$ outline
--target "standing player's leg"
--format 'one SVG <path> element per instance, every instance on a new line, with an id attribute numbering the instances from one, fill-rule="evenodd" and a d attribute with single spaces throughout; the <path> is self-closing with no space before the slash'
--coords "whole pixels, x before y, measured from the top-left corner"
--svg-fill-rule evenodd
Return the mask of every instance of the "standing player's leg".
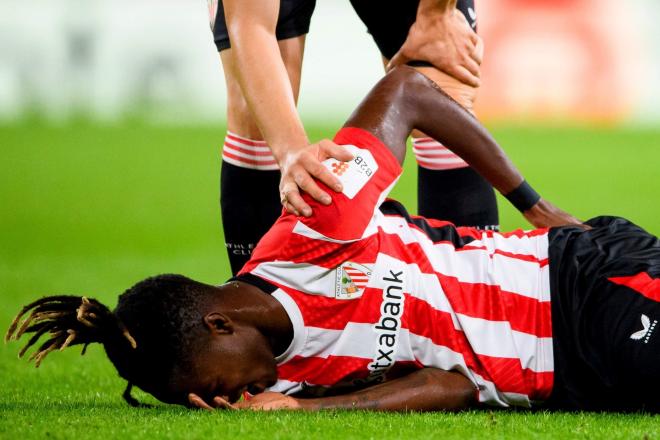
<path id="1" fill-rule="evenodd" d="M 268 231 L 281 212 L 281 206 L 278 187 L 280 176 L 279 168 L 267 144 L 263 138 L 250 112 L 236 77 L 231 53 L 233 49 L 226 49 L 220 53 L 227 86 L 227 132 L 223 146 L 220 193 L 220 202 L 223 227 L 232 273 L 236 274 L 249 259 L 252 250 L 261 237 Z M 279 41 L 280 50 L 289 74 L 295 99 L 298 97 L 305 35 Z"/>
<path id="2" fill-rule="evenodd" d="M 423 133 L 416 131 L 413 135 L 413 149 L 418 165 L 418 204 L 420 214 L 432 218 L 444 218 L 460 225 L 475 226 L 484 229 L 499 229 L 498 210 L 494 190 L 489 183 L 448 148 L 431 138 L 426 137 Z M 474 0 L 459 0 L 456 5 L 476 32 L 477 27 Z"/>
<path id="3" fill-rule="evenodd" d="M 418 211 L 423 216 L 448 220 L 460 226 L 472 226 L 484 229 L 497 229 L 499 225 L 498 211 L 495 194 L 491 185 L 448 148 L 417 130 L 412 133 L 413 143 L 413 150 L 418 163 Z M 351 0 L 356 11 L 372 35 L 384 59 L 385 65 L 400 48 L 407 37 L 409 28 L 415 21 L 419 1 L 402 2 L 390 0 L 380 2 L 377 10 L 373 7 L 373 3 L 365 0 Z M 476 30 L 476 16 L 474 8 L 474 0 L 458 0 L 457 7 L 465 16 L 472 27 Z M 438 84 L 443 83 L 434 78 Z"/>
<path id="4" fill-rule="evenodd" d="M 282 212 L 278 188 L 280 177 L 279 168 L 251 113 L 239 84 L 225 20 L 223 5 L 219 3 L 214 28 L 214 37 L 221 59 L 227 87 L 227 130 L 222 153 L 220 200 L 223 230 L 232 273 L 236 274 L 249 259 L 253 248 Z M 315 5 L 315 0 L 281 0 L 276 32 L 279 49 L 290 79 L 294 100 L 298 98 L 305 38 Z"/>

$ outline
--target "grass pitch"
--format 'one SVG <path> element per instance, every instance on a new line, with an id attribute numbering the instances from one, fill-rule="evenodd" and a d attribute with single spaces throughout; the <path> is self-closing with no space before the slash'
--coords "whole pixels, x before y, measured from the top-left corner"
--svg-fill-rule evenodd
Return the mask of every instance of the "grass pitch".
<path id="1" fill-rule="evenodd" d="M 169 272 L 182 273 L 208 283 L 222 283 L 229 275 L 219 219 L 218 194 L 219 150 L 223 134 L 222 128 L 157 128 L 140 125 L 105 127 L 82 124 L 54 127 L 32 122 L 0 127 L 0 326 L 3 332 L 22 304 L 45 294 L 85 294 L 114 307 L 117 295 L 133 283 L 149 275 Z M 15 358 L 19 348 L 16 343 L 0 347 L 0 438 L 198 438 L 214 436 L 220 438 L 491 438 L 660 438 L 660 417 L 638 414 L 576 414 L 515 411 L 471 411 L 458 414 L 371 414 L 358 412 L 290 413 L 207 413 L 160 405 L 150 409 L 129 409 L 120 397 L 124 386 L 99 346 L 91 346 L 86 356 L 80 359 L 77 349 L 52 354 L 37 371 Z M 655 234 L 660 234 L 660 132 L 605 129 L 495 127 L 493 132 L 530 181 L 548 199 L 582 219 L 605 213 L 626 216 Z M 392 195 L 415 212 L 415 161 L 408 157 L 405 174 Z M 502 229 L 525 227 L 524 219 L 500 199 Z M 333 127 L 311 130 L 314 138 L 332 135 Z M 140 400 L 155 403 L 147 394 L 135 393 Z"/>

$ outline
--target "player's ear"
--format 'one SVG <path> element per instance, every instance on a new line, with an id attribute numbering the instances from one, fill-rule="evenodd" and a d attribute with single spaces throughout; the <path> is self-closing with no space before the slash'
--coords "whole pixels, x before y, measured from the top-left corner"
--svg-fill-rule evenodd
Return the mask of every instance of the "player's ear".
<path id="1" fill-rule="evenodd" d="M 234 327 L 233 323 L 229 317 L 221 313 L 217 312 L 213 312 L 204 316 L 203 320 L 206 327 L 211 333 L 216 334 L 232 334 L 234 331 Z"/>

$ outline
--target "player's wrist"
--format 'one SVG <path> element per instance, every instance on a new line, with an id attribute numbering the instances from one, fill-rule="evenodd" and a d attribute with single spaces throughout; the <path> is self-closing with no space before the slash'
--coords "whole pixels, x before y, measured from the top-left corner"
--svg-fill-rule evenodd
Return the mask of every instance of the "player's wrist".
<path id="1" fill-rule="evenodd" d="M 271 150 L 275 159 L 280 167 L 281 168 L 287 164 L 291 159 L 296 156 L 309 145 L 309 140 L 305 137 L 291 140 L 290 139 L 276 140 L 270 144 Z"/>
<path id="2" fill-rule="evenodd" d="M 279 166 L 281 170 L 288 165 L 299 150 L 299 148 L 287 146 L 271 147 L 272 152 L 275 159 Z"/>
<path id="3" fill-rule="evenodd" d="M 432 32 L 433 33 L 428 35 L 438 35 L 439 31 L 441 36 L 451 25 L 451 16 L 452 12 L 432 10 L 422 13 L 418 13 L 414 26 L 417 31 L 424 33 Z"/>
<path id="4" fill-rule="evenodd" d="M 525 179 L 516 188 L 504 195 L 504 197 L 517 209 L 521 212 L 527 211 L 536 206 L 541 199 L 540 194 L 533 189 Z"/>
<path id="5" fill-rule="evenodd" d="M 281 406 L 277 407 L 277 409 L 294 410 L 303 410 L 306 409 L 302 407 L 301 402 L 303 399 L 296 398 L 291 396 L 285 396 L 285 398 Z"/>
<path id="6" fill-rule="evenodd" d="M 417 19 L 423 18 L 430 16 L 440 16 L 444 15 L 449 16 L 453 11 L 456 7 L 457 0 L 421 0 L 418 7 L 417 14 Z"/>
<path id="7" fill-rule="evenodd" d="M 324 408 L 321 402 L 321 398 L 293 398 L 296 402 L 296 407 L 291 409 L 306 411 L 316 411 L 320 410 Z"/>

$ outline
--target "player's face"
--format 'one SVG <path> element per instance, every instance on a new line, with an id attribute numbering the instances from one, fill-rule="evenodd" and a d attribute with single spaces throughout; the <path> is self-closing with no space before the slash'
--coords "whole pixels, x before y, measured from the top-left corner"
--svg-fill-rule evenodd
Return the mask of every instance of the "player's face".
<path id="1" fill-rule="evenodd" d="M 174 387 L 178 390 L 177 394 L 183 396 L 193 392 L 208 402 L 212 402 L 214 396 L 219 396 L 232 403 L 237 401 L 245 391 L 255 394 L 259 393 L 276 382 L 277 378 L 276 363 L 271 349 L 267 341 L 261 333 L 252 327 L 244 326 L 237 326 L 232 333 L 209 335 L 207 343 L 200 343 L 193 356 L 190 370 L 175 380 Z"/>

